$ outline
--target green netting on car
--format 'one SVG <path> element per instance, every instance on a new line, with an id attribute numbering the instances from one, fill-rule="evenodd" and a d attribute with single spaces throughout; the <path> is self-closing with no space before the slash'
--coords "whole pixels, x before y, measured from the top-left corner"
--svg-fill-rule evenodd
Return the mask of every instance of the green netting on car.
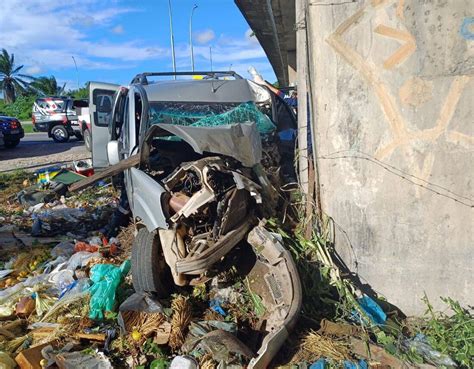
<path id="1" fill-rule="evenodd" d="M 234 124 L 255 122 L 258 130 L 262 134 L 267 134 L 275 131 L 275 126 L 267 115 L 261 112 L 253 102 L 248 102 L 240 104 L 225 104 L 221 103 L 205 104 L 175 103 L 150 103 L 150 125 L 162 123 L 167 124 L 198 127 L 213 127 Z"/>

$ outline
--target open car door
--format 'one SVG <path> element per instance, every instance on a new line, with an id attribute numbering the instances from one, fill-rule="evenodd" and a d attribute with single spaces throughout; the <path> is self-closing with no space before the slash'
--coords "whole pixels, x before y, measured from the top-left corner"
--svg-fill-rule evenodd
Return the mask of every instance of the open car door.
<path id="1" fill-rule="evenodd" d="M 89 107 L 91 124 L 92 144 L 92 160 L 94 168 L 103 168 L 109 165 L 107 154 L 107 144 L 110 140 L 109 125 L 113 110 L 115 93 L 119 90 L 120 86 L 114 84 L 95 82 L 90 82 L 89 87 Z"/>

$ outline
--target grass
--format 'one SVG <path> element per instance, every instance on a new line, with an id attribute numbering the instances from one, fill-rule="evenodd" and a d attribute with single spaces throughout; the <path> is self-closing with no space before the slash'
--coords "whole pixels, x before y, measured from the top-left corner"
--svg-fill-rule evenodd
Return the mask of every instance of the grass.
<path id="1" fill-rule="evenodd" d="M 33 126 L 32 124 L 22 124 L 22 126 L 24 130 L 25 134 L 32 133 L 34 133 Z"/>
<path id="2" fill-rule="evenodd" d="M 429 343 L 435 350 L 448 355 L 463 367 L 468 367 L 474 363 L 474 318 L 472 313 L 472 309 L 464 308 L 456 301 L 450 298 L 440 298 L 448 307 L 449 315 L 445 312 L 435 312 L 426 295 L 423 300 L 427 307 L 424 319 L 424 323 L 419 327 L 422 333 L 426 336 Z"/>

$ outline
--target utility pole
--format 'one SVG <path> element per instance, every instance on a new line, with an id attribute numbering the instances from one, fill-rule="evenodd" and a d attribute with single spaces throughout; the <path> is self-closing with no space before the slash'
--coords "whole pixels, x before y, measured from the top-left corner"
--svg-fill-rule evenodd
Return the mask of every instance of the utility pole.
<path id="1" fill-rule="evenodd" d="M 192 25 L 193 15 L 196 8 L 198 8 L 198 7 L 195 3 L 192 9 L 190 17 L 189 26 L 189 34 L 190 44 L 191 62 L 192 69 L 193 73 L 195 71 L 194 60 L 193 46 L 192 31 Z"/>
<path id="2" fill-rule="evenodd" d="M 209 50 L 210 62 L 211 71 L 213 71 L 213 67 L 212 54 L 212 46 L 209 46 Z"/>
<path id="3" fill-rule="evenodd" d="M 77 79 L 77 88 L 80 89 L 79 76 L 77 64 L 75 59 L 74 56 L 71 56 L 73 60 L 75 66 Z"/>
<path id="4" fill-rule="evenodd" d="M 170 31 L 171 46 L 172 56 L 173 72 L 177 73 L 176 72 L 176 63 L 174 45 L 174 37 L 173 28 L 172 17 L 171 0 L 168 0 L 169 15 Z M 174 75 L 174 79 L 176 80 L 176 75 Z"/>

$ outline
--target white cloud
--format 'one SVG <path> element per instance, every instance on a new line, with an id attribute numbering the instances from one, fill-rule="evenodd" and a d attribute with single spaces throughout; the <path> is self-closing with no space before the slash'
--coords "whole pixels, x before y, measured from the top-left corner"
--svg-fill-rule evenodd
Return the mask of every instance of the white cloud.
<path id="1" fill-rule="evenodd" d="M 138 10 L 124 7 L 115 0 L 69 0 L 65 2 L 54 0 L 2 0 L 2 9 L 0 13 L 0 46 L 15 54 L 18 64 L 24 64 L 28 74 L 49 73 L 62 69 L 74 69 L 73 55 L 80 70 L 91 69 L 97 70 L 131 68 L 146 60 L 160 60 L 171 65 L 169 44 L 162 45 L 146 43 L 142 40 L 129 40 L 122 42 L 110 42 L 105 36 L 97 38 L 90 36 L 94 30 L 106 30 L 116 33 L 125 31 L 117 16 Z M 206 29 L 195 33 L 196 44 L 194 50 L 196 65 L 209 66 L 209 43 L 212 47 L 214 68 L 228 69 L 230 64 L 244 74 L 248 66 L 261 64 L 261 69 L 269 68 L 265 54 L 255 37 L 251 37 L 250 29 L 239 37 L 217 36 L 212 29 Z M 177 63 L 180 70 L 190 70 L 189 43 L 184 41 L 176 44 Z"/>
<path id="2" fill-rule="evenodd" d="M 25 70 L 26 74 L 31 75 L 38 74 L 42 72 L 42 68 L 40 66 L 36 65 L 32 65 L 32 66 L 26 68 Z"/>
<path id="3" fill-rule="evenodd" d="M 124 27 L 122 25 L 118 25 L 114 27 L 110 30 L 114 33 L 117 34 L 123 34 L 124 32 Z"/>
<path id="4" fill-rule="evenodd" d="M 195 39 L 196 39 L 198 43 L 203 44 L 209 43 L 211 41 L 215 39 L 215 34 L 213 30 L 211 29 L 205 29 L 207 30 L 200 31 L 195 33 Z"/>
<path id="5" fill-rule="evenodd" d="M 245 33 L 245 38 L 252 43 L 257 44 L 259 44 L 258 40 L 253 31 L 249 28 Z"/>
<path id="6" fill-rule="evenodd" d="M 164 50 L 152 45 L 142 45 L 137 42 L 115 43 L 109 43 L 99 40 L 89 40 L 85 32 L 84 26 L 111 26 L 117 15 L 137 10 L 130 8 L 118 7 L 114 0 L 105 1 L 101 3 L 104 9 L 98 9 L 96 0 L 71 0 L 64 4 L 55 0 L 30 0 L 26 3 L 22 0 L 2 0 L 2 10 L 0 14 L 0 45 L 16 55 L 18 62 L 24 64 L 29 68 L 37 67 L 43 70 L 70 68 L 74 66 L 71 56 L 75 57 L 79 67 L 86 69 L 113 69 L 123 67 L 122 60 L 133 61 L 143 60 L 160 55 Z M 119 27 L 124 28 L 120 25 L 113 29 L 120 31 Z"/>

